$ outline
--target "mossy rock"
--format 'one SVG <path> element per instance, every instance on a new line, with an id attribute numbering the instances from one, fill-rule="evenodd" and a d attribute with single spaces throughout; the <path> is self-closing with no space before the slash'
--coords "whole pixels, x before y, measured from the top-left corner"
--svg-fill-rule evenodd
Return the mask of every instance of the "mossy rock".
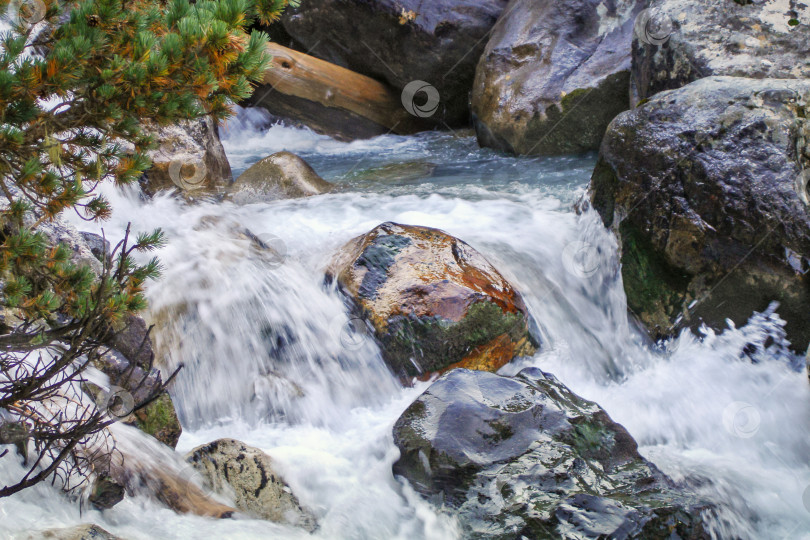
<path id="1" fill-rule="evenodd" d="M 805 119 L 810 103 L 810 81 L 709 76 L 679 88 L 654 95 L 641 106 L 618 116 L 611 124 L 605 136 L 590 187 L 592 206 L 620 239 L 623 283 L 631 312 L 647 327 L 655 340 L 675 335 L 683 328 L 699 329 L 704 324 L 718 331 L 726 330 L 728 319 L 741 328 L 755 312 L 772 311 L 772 302 L 780 303 L 775 312 L 786 321 L 785 330 L 794 350 L 804 354 L 810 342 L 810 205 L 807 189 L 810 172 L 810 128 Z"/>
<path id="2" fill-rule="evenodd" d="M 173 448 L 176 446 L 182 432 L 182 428 L 178 418 L 171 398 L 167 392 L 162 392 L 156 399 L 143 408 L 135 412 L 135 416 L 134 425 L 144 432 L 154 437 L 165 444 Z"/>
<path id="3" fill-rule="evenodd" d="M 342 248 L 328 270 L 328 279 L 335 279 L 355 310 L 372 325 L 385 360 L 394 372 L 405 377 L 423 377 L 457 367 L 495 371 L 517 356 L 533 354 L 538 343 L 529 332 L 530 318 L 521 296 L 485 258 L 466 243 L 437 229 L 384 223 L 365 235 L 354 239 Z"/>

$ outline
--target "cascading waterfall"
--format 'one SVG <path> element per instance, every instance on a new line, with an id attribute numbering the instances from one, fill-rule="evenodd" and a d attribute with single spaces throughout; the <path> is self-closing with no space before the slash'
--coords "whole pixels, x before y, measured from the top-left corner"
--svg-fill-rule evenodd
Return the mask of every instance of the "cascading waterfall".
<path id="1" fill-rule="evenodd" d="M 390 472 L 398 453 L 390 433 L 394 420 L 429 384 L 404 389 L 385 367 L 375 343 L 350 316 L 338 292 L 324 283 L 324 270 L 338 247 L 384 221 L 438 227 L 476 247 L 522 292 L 544 343 L 538 354 L 503 367 L 504 375 L 532 365 L 554 374 L 577 393 L 600 404 L 639 441 L 640 451 L 676 480 L 686 482 L 720 507 L 737 536 L 752 538 L 810 538 L 810 445 L 806 427 L 810 421 L 810 390 L 799 359 L 787 352 L 777 314 L 755 315 L 745 327 L 699 338 L 687 332 L 662 346 L 648 343 L 628 322 L 615 241 L 591 211 L 578 216 L 572 209 L 586 187 L 595 156 L 537 159 L 513 158 L 477 148 L 471 137 L 435 133 L 343 143 L 302 130 L 272 126 L 245 112 L 222 132 L 236 174 L 254 161 L 283 148 L 300 154 L 325 178 L 341 186 L 334 194 L 238 207 L 229 203 L 203 203 L 191 206 L 165 195 L 145 202 L 132 193 L 110 192 L 115 215 L 104 227 L 107 238 L 119 238 L 129 221 L 136 232 L 162 226 L 171 242 L 158 253 L 165 267 L 163 279 L 149 286 L 150 313 L 162 367 L 185 366 L 171 390 L 185 431 L 177 448 L 182 452 L 220 437 L 232 437 L 263 449 L 273 457 L 298 498 L 318 516 L 318 538 L 458 538 L 456 521 L 425 501 Z M 0 503 L 1 535 L 20 535 L 22 531 L 91 521 L 127 538 L 180 538 L 204 535 L 219 538 L 306 537 L 304 531 L 252 519 L 216 520 L 175 513 L 144 497 L 129 498 L 106 513 L 79 509 L 48 486 L 38 486 Z M 121 427 L 127 446 L 138 445 L 139 432 Z"/>

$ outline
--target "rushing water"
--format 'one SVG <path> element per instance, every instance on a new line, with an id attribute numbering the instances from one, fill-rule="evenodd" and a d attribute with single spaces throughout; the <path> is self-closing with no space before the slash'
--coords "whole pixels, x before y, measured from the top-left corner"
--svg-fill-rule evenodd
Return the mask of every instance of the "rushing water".
<path id="1" fill-rule="evenodd" d="M 599 403 L 637 438 L 641 452 L 674 478 L 688 483 L 722 508 L 736 535 L 747 538 L 810 538 L 810 388 L 799 359 L 785 352 L 779 317 L 769 313 L 754 316 L 747 326 L 697 338 L 688 332 L 665 344 L 651 345 L 628 323 L 614 240 L 592 212 L 578 217 L 571 208 L 585 189 L 596 157 L 512 158 L 478 148 L 469 133 L 385 137 L 345 144 L 302 130 L 263 126 L 260 115 L 243 113 L 222 130 L 235 175 L 260 158 L 283 148 L 299 154 L 340 189 L 328 195 L 238 207 L 228 203 L 187 205 L 166 195 L 145 202 L 134 194 L 111 193 L 116 215 L 104 227 L 108 238 L 120 238 L 128 221 L 137 232 L 162 226 L 171 241 L 159 254 L 165 266 L 164 279 L 150 286 L 151 318 L 164 367 L 185 366 L 172 391 L 185 430 L 178 446 L 180 453 L 219 437 L 232 437 L 261 448 L 270 454 L 302 503 L 314 511 L 321 526 L 314 536 L 327 539 L 457 538 L 460 532 L 453 517 L 436 510 L 390 472 L 398 454 L 390 431 L 395 420 L 428 383 L 405 389 L 388 373 L 372 340 L 355 329 L 337 292 L 323 285 L 323 271 L 333 253 L 345 242 L 385 221 L 438 227 L 466 241 L 484 254 L 523 294 L 545 344 L 536 356 L 501 370 L 509 375 L 530 364 L 553 373 L 576 392 Z M 0 534 L 14 536 L 23 531 L 92 521 L 126 538 L 293 538 L 307 536 L 301 531 L 253 519 L 217 520 L 178 514 L 142 497 L 129 498 L 105 513 L 80 509 L 43 484 L 0 502 Z M 140 433 L 119 425 L 117 435 L 125 445 L 146 445 Z M 276 250 L 269 256 L 253 249 L 245 228 Z M 769 335 L 777 342 L 765 352 L 744 354 L 747 343 L 763 343 Z M 182 466 L 172 455 L 161 456 L 168 466 Z M 6 459 L 2 476 L 16 472 Z"/>

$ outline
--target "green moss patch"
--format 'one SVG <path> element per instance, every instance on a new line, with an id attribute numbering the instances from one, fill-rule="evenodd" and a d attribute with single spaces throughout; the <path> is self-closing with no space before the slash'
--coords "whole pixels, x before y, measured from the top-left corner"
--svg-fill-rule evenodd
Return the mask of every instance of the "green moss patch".
<path id="1" fill-rule="evenodd" d="M 410 376 L 417 376 L 422 374 L 411 361 L 411 357 L 417 362 L 424 372 L 436 371 L 462 360 L 475 348 L 488 343 L 499 335 L 508 334 L 514 343 L 524 337 L 528 337 L 527 321 L 521 312 L 513 313 L 505 312 L 497 305 L 488 301 L 480 301 L 470 306 L 466 315 L 461 321 L 456 323 L 437 317 L 425 317 L 421 318 L 400 316 L 392 318 L 389 322 L 386 334 L 380 337 L 388 364 L 397 371 L 402 371 Z"/>

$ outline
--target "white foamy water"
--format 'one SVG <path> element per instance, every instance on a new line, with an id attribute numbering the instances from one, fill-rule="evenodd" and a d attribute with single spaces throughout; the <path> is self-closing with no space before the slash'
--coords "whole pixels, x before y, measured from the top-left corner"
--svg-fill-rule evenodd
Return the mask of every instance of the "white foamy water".
<path id="1" fill-rule="evenodd" d="M 390 473 L 398 454 L 390 431 L 396 419 L 428 384 L 403 389 L 386 369 L 372 340 L 351 328 L 343 300 L 323 280 L 324 268 L 341 244 L 385 221 L 437 227 L 464 240 L 484 254 L 523 294 L 545 344 L 535 357 L 502 368 L 509 375 L 530 364 L 553 373 L 580 395 L 599 403 L 639 441 L 641 452 L 677 480 L 687 483 L 721 508 L 726 524 L 719 537 L 768 538 L 810 538 L 810 503 L 802 500 L 810 482 L 810 386 L 796 359 L 782 349 L 778 317 L 757 316 L 745 327 L 699 338 L 687 333 L 663 346 L 651 346 L 628 323 L 614 240 L 591 212 L 578 217 L 571 208 L 587 184 L 595 156 L 543 159 L 511 158 L 477 148 L 472 138 L 442 134 L 380 138 L 343 144 L 304 130 L 262 126 L 262 119 L 242 114 L 242 124 L 224 129 L 226 147 L 236 173 L 270 153 L 285 149 L 301 154 L 323 177 L 341 186 L 334 194 L 239 207 L 228 203 L 188 206 L 166 195 L 145 202 L 133 195 L 111 193 L 116 214 L 104 227 L 108 238 L 120 237 L 128 220 L 136 232 L 162 226 L 171 243 L 158 253 L 166 268 L 163 279 L 149 286 L 150 314 L 164 367 L 185 365 L 172 391 L 184 428 L 178 454 L 220 437 L 234 437 L 269 453 L 302 503 L 313 511 L 321 525 L 313 537 L 327 539 L 460 538 L 455 520 L 431 506 Z M 296 538 L 309 536 L 295 529 L 252 519 L 220 520 L 180 515 L 142 497 L 130 498 L 105 513 L 80 510 L 48 486 L 39 486 L 0 502 L 0 534 L 13 536 L 23 531 L 92 521 L 125 538 Z M 264 256 L 252 248 L 245 228 L 284 255 Z M 742 352 L 748 342 L 763 343 L 771 335 L 777 344 L 751 358 Z M 127 444 L 137 444 L 139 433 L 128 429 Z M 1 474 L 12 475 L 11 464 Z"/>

